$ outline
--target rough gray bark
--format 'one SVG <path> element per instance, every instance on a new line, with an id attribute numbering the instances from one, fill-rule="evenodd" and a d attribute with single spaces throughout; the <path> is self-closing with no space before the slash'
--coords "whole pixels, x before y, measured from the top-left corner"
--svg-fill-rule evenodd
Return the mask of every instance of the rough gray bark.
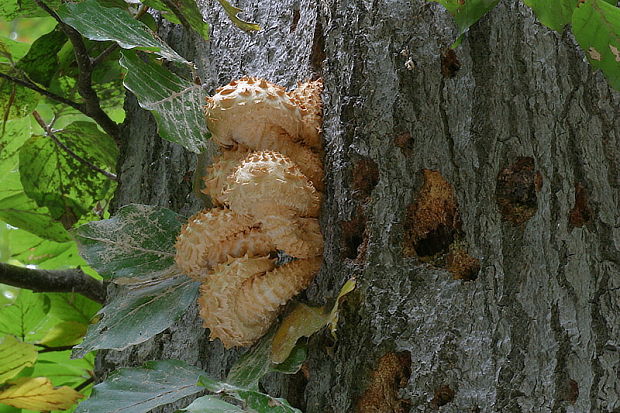
<path id="1" fill-rule="evenodd" d="M 359 286 L 344 305 L 336 343 L 324 333 L 311 337 L 307 376 L 269 377 L 264 386 L 308 413 L 431 411 L 456 412 L 607 412 L 620 411 L 620 119 L 620 94 L 610 90 L 600 73 L 593 73 L 569 34 L 558 35 L 540 25 L 527 7 L 515 1 L 504 1 L 473 27 L 455 54 L 460 66 L 441 55 L 454 39 L 454 25 L 442 7 L 419 0 L 337 2 L 236 1 L 265 30 L 247 35 L 228 23 L 214 1 L 201 3 L 214 31 L 210 44 L 171 30 L 168 41 L 198 62 L 200 74 L 209 91 L 243 74 L 260 76 L 287 86 L 316 74 L 325 79 L 324 141 L 327 190 L 322 219 L 326 247 L 324 267 L 306 295 L 310 303 L 323 304 L 332 300 L 345 280 L 355 274 Z M 130 99 L 117 205 L 136 202 L 167 206 L 187 214 L 199 208 L 186 175 L 195 169 L 195 157 L 157 137 L 152 120 Z M 100 371 L 161 358 L 181 358 L 221 378 L 240 352 L 224 350 L 219 342 L 209 343 L 194 307 L 182 321 L 153 340 L 124 352 L 100 353 Z M 436 233 L 428 246 L 431 265 L 412 253 L 407 236 L 417 224 L 406 217 L 421 195 L 423 169 L 438 171 L 453 188 L 458 204 L 460 226 Z M 436 257 L 446 254 L 454 237 L 479 261 L 480 269 L 474 281 L 455 280 Z M 513 223 L 499 201 L 508 191 L 508 204 L 521 196 L 529 219 Z M 524 187 L 507 177 L 525 163 Z"/>

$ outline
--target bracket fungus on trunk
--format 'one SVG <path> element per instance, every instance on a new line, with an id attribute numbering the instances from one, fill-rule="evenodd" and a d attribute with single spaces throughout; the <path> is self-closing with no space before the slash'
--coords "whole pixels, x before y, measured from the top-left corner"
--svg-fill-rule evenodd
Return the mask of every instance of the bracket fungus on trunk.
<path id="1" fill-rule="evenodd" d="M 216 208 L 202 210 L 191 217 L 176 239 L 176 263 L 187 275 L 202 282 L 199 301 L 200 314 L 211 333 L 210 339 L 220 338 L 226 348 L 251 345 L 265 333 L 277 316 L 282 305 L 309 285 L 321 266 L 323 242 L 318 219 L 323 191 L 323 172 L 320 134 L 322 80 L 301 83 L 291 93 L 263 79 L 245 77 L 216 90 L 215 96 L 207 98 L 205 116 L 214 141 L 220 146 L 222 153 L 205 172 L 203 192 L 210 196 Z M 296 259 L 279 267 L 269 255 L 279 249 Z"/>

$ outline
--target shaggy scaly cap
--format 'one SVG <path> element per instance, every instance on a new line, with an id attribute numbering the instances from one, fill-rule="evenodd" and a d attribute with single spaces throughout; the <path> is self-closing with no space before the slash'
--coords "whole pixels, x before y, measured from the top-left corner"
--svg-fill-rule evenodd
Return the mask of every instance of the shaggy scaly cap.
<path id="1" fill-rule="evenodd" d="M 321 257 L 308 260 L 298 260 L 276 268 L 273 261 L 266 257 L 254 258 L 243 257 L 231 259 L 226 263 L 217 266 L 212 275 L 207 276 L 206 282 L 201 285 L 199 302 L 200 314 L 204 321 L 203 325 L 211 330 L 211 340 L 219 338 L 226 348 L 251 345 L 265 333 L 279 313 L 281 306 L 309 285 L 321 265 Z"/>
<path id="2" fill-rule="evenodd" d="M 247 214 L 256 217 L 273 215 L 275 210 L 285 214 L 288 209 L 293 214 L 299 217 L 318 217 L 320 205 L 320 196 L 310 182 L 290 159 L 276 152 L 264 151 L 249 154 L 239 167 L 227 178 L 227 186 L 221 198 L 231 209 L 241 214 Z"/>
<path id="3" fill-rule="evenodd" d="M 297 88 L 288 93 L 291 99 L 300 109 L 302 114 L 302 124 L 301 137 L 306 145 L 316 150 L 321 150 L 322 146 L 320 137 L 322 120 L 322 104 L 321 95 L 323 88 L 322 78 L 314 81 L 309 81 L 302 83 L 298 83 Z"/>
<path id="4" fill-rule="evenodd" d="M 269 238 L 254 224 L 254 219 L 227 209 L 211 209 L 199 212 L 190 218 L 184 226 L 177 238 L 175 260 L 179 268 L 187 275 L 195 279 L 201 279 L 217 264 L 225 261 L 228 256 L 239 257 L 247 254 L 251 256 L 266 255 L 275 249 Z"/>
<path id="5" fill-rule="evenodd" d="M 222 146 L 231 147 L 240 144 L 253 148 L 257 145 L 264 147 L 272 148 L 270 141 L 274 140 L 274 126 L 279 127 L 292 137 L 298 136 L 301 130 L 302 116 L 300 109 L 295 105 L 282 87 L 270 83 L 263 79 L 244 77 L 218 89 L 213 97 L 207 98 L 207 104 L 205 108 L 205 114 L 208 126 L 214 140 Z"/>

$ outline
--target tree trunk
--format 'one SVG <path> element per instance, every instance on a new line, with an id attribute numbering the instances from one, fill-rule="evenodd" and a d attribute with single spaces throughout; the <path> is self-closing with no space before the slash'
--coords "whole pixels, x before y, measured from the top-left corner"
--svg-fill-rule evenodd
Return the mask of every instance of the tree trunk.
<path id="1" fill-rule="evenodd" d="M 268 376 L 263 386 L 307 413 L 376 412 L 620 412 L 620 117 L 620 93 L 611 90 L 600 73 L 593 73 L 569 32 L 559 35 L 538 23 L 529 8 L 516 1 L 503 1 L 477 24 L 453 53 L 449 48 L 456 36 L 452 19 L 441 6 L 420 0 L 299 2 L 291 0 L 235 1 L 264 30 L 248 35 L 230 24 L 215 1 L 202 2 L 205 15 L 214 28 L 209 44 L 176 28 L 167 32 L 168 42 L 197 63 L 202 81 L 209 91 L 243 75 L 261 76 L 287 87 L 315 75 L 324 77 L 324 132 L 326 191 L 321 220 L 325 242 L 324 267 L 304 296 L 313 305 L 332 303 L 344 281 L 355 275 L 359 284 L 343 305 L 336 342 L 324 331 L 312 337 L 306 369 L 294 376 Z M 195 156 L 157 137 L 153 119 L 129 99 L 116 207 L 133 202 L 163 205 L 188 215 L 201 207 L 191 192 L 191 174 L 197 172 Z M 241 351 L 225 351 L 219 341 L 209 342 L 194 305 L 180 322 L 147 343 L 122 352 L 99 352 L 99 372 L 154 359 L 179 358 L 222 378 Z"/>

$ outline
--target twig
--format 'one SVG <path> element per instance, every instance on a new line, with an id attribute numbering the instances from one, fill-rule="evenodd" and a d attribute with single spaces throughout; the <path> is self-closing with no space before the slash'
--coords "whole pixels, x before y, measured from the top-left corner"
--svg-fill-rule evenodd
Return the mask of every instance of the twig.
<path id="1" fill-rule="evenodd" d="M 97 122 L 115 141 L 120 147 L 120 135 L 118 126 L 101 108 L 99 99 L 95 91 L 92 86 L 92 75 L 93 69 L 92 60 L 84 43 L 80 33 L 62 21 L 58 14 L 48 6 L 41 0 L 35 0 L 36 4 L 40 7 L 56 20 L 67 37 L 73 46 L 78 68 L 78 79 L 77 81 L 78 91 L 84 100 L 82 106 L 86 114 Z"/>
<path id="2" fill-rule="evenodd" d="M 86 165 L 91 169 L 105 176 L 109 179 L 114 181 L 118 181 L 117 175 L 102 169 L 95 165 L 91 162 L 75 153 L 71 149 L 58 139 L 49 126 L 45 122 L 41 117 L 39 113 L 35 110 L 32 114 L 39 124 L 45 131 L 47 136 L 51 138 L 57 146 L 64 150 L 67 154 L 79 162 Z"/>
<path id="3" fill-rule="evenodd" d="M 74 346 L 72 345 L 62 346 L 52 347 L 54 346 L 49 346 L 42 344 L 35 344 L 35 346 L 42 348 L 42 349 L 38 351 L 38 353 L 57 352 L 63 351 L 72 350 Z"/>
<path id="4" fill-rule="evenodd" d="M 94 377 L 90 377 L 87 379 L 79 385 L 74 388 L 74 390 L 79 392 L 80 391 L 86 387 L 94 382 Z"/>
<path id="5" fill-rule="evenodd" d="M 119 47 L 118 44 L 114 43 L 108 47 L 104 50 L 96 57 L 92 60 L 92 66 L 94 67 L 98 65 Z"/>
<path id="6" fill-rule="evenodd" d="M 80 104 L 63 97 L 40 87 L 35 84 L 28 81 L 11 76 L 4 73 L 0 72 L 0 78 L 4 78 L 10 81 L 35 91 L 51 99 L 56 101 L 67 105 L 87 115 L 88 115 L 82 108 Z"/>
<path id="7" fill-rule="evenodd" d="M 4 263 L 0 263 L 0 283 L 9 285 L 20 288 L 25 288 L 37 292 L 72 292 L 80 294 L 92 300 L 104 304 L 106 292 L 102 282 L 97 280 L 86 274 L 80 268 L 60 270 L 51 270 L 33 269 L 11 265 Z"/>

